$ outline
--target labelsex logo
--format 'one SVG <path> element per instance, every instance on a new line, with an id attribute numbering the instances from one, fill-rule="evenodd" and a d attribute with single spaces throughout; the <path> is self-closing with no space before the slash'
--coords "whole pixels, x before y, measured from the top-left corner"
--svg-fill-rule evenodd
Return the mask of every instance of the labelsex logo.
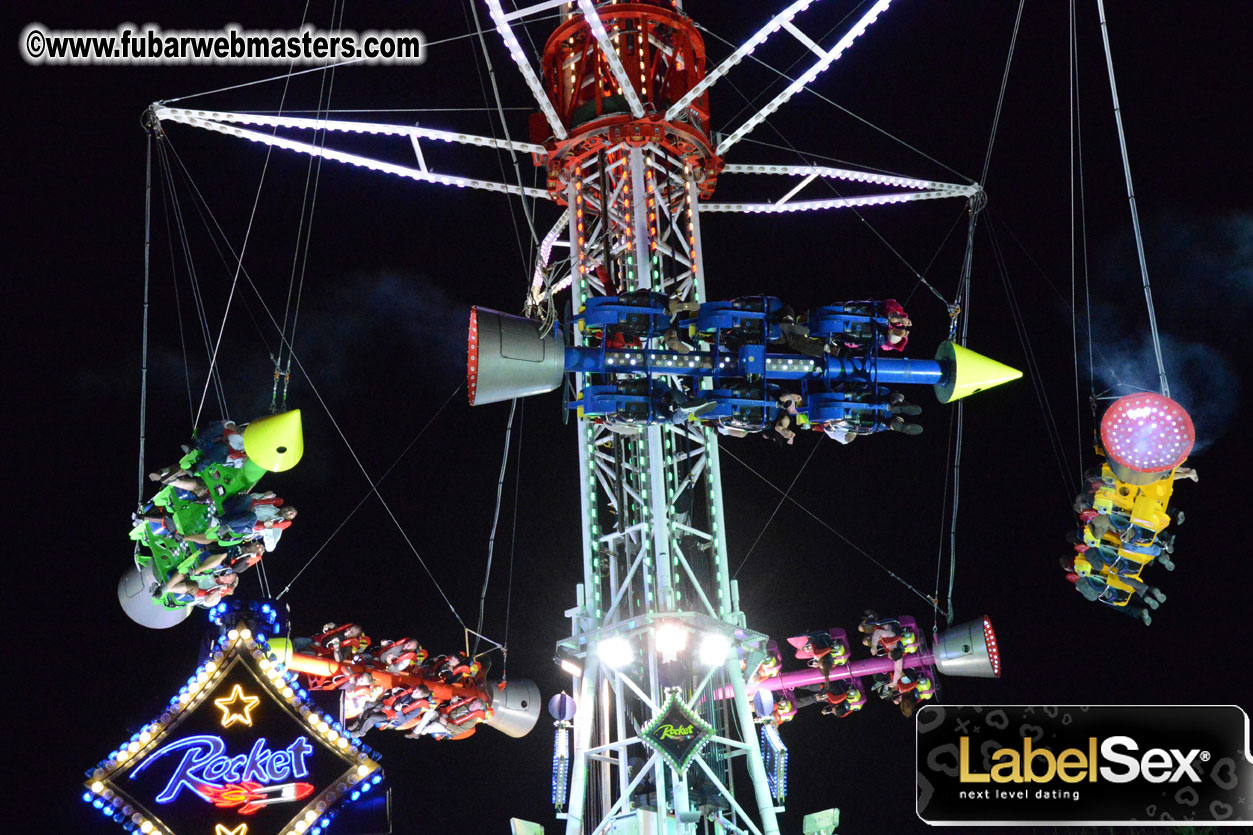
<path id="1" fill-rule="evenodd" d="M 962 736 L 959 741 L 960 761 L 960 781 L 964 783 L 1047 783 L 1055 777 L 1066 783 L 1097 782 L 1098 778 L 1114 783 L 1128 783 L 1142 777 L 1149 783 L 1179 782 L 1185 778 L 1194 783 L 1202 782 L 1193 763 L 1208 760 L 1208 753 L 1196 748 L 1185 752 L 1179 749 L 1151 748 L 1136 756 L 1139 746 L 1135 739 L 1127 736 L 1110 736 L 1098 745 L 1097 737 L 1089 737 L 1086 752 L 1077 748 L 1068 748 L 1055 755 L 1050 750 L 1033 748 L 1031 738 L 1024 738 L 1022 752 L 1009 748 L 1001 748 L 990 756 L 994 763 L 989 772 L 972 772 L 969 760 L 969 737 Z M 1113 765 L 1102 765 L 1101 761 L 1108 761 Z"/>

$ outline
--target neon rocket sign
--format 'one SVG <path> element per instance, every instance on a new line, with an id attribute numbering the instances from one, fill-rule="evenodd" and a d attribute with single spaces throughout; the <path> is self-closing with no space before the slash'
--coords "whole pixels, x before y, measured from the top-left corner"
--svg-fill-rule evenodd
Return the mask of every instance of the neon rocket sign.
<path id="1" fill-rule="evenodd" d="M 270 750 L 266 737 L 257 738 L 248 754 L 225 756 L 225 742 L 216 735 L 197 735 L 183 738 L 168 744 L 153 752 L 130 776 L 133 780 L 154 763 L 168 755 L 183 753 L 165 786 L 155 799 L 158 803 L 167 804 L 176 800 L 185 787 L 206 801 L 223 808 L 238 806 L 240 814 L 250 814 L 267 805 L 298 800 L 310 794 L 314 788 L 310 783 L 296 782 L 272 785 L 291 778 L 299 780 L 308 776 L 306 759 L 314 750 L 308 739 L 301 735 L 284 749 Z"/>
<path id="2" fill-rule="evenodd" d="M 261 635 L 254 636 L 243 622 L 226 622 L 206 657 L 160 713 L 87 773 L 82 799 L 93 808 L 135 835 L 291 835 L 320 827 L 359 799 L 386 791 L 376 754 L 366 745 L 345 735 L 334 714 L 314 703 Z M 365 806 L 352 819 L 370 820 L 371 832 L 387 828 L 386 803 Z"/>

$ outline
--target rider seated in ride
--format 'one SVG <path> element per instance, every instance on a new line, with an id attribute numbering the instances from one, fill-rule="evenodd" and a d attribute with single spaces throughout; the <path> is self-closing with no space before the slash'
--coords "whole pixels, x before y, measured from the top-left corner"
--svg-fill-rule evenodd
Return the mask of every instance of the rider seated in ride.
<path id="1" fill-rule="evenodd" d="M 835 663 L 835 656 L 834 652 L 837 644 L 828 630 L 819 630 L 802 636 L 805 642 L 797 646 L 796 639 L 788 639 L 796 647 L 796 658 L 803 660 L 807 660 L 808 666 L 822 670 L 824 677 L 828 676 Z"/>
<path id="2" fill-rule="evenodd" d="M 748 685 L 755 685 L 766 679 L 777 677 L 781 671 L 781 661 L 777 655 L 770 654 L 766 656 L 754 671 L 750 675 L 748 681 Z"/>
<path id="3" fill-rule="evenodd" d="M 871 610 L 867 610 L 858 628 L 864 635 L 862 643 L 871 650 L 872 656 L 887 655 L 893 659 L 905 655 L 906 647 L 902 644 L 903 630 L 899 621 L 895 619 L 881 618 Z"/>
<path id="4" fill-rule="evenodd" d="M 1067 571 L 1066 580 L 1074 585 L 1077 591 L 1088 601 L 1101 603 L 1113 609 L 1138 619 L 1147 626 L 1151 624 L 1151 617 L 1148 608 L 1131 604 L 1129 600 L 1133 593 L 1130 588 L 1111 587 L 1110 580 L 1103 576 L 1095 574 L 1082 575 L 1068 566 L 1065 558 L 1062 559 L 1062 568 Z M 1119 582 L 1115 577 L 1114 582 Z"/>
<path id="5" fill-rule="evenodd" d="M 918 435 L 924 430 L 921 425 L 907 422 L 903 416 L 916 416 L 921 414 L 921 407 L 908 402 L 903 393 L 890 391 L 884 385 L 868 389 L 845 386 L 836 390 L 843 391 L 846 398 L 855 402 L 866 403 L 867 407 L 863 409 L 851 409 L 846 417 L 824 421 L 820 427 L 829 438 L 846 445 L 860 435 L 869 435 L 888 430 L 900 432 L 907 435 Z"/>
<path id="6" fill-rule="evenodd" d="M 210 465 L 219 464 L 234 467 L 242 467 L 245 458 L 243 434 L 233 421 L 214 421 L 198 431 L 192 441 L 193 446 L 184 445 L 185 456 L 177 464 L 168 466 L 148 475 L 151 480 L 173 485 L 192 491 L 194 486 L 204 487 L 204 482 L 196 476 Z M 180 481 L 186 482 L 193 486 L 183 486 Z M 203 495 L 198 489 L 193 491 Z"/>
<path id="7" fill-rule="evenodd" d="M 622 394 L 634 397 L 647 397 L 648 401 L 638 400 L 625 402 L 615 414 L 606 416 L 606 424 L 615 432 L 615 425 L 640 426 L 655 422 L 668 422 L 679 425 L 716 407 L 718 402 L 687 394 L 677 382 L 672 385 L 662 380 L 646 377 L 621 381 L 618 385 Z"/>
<path id="8" fill-rule="evenodd" d="M 365 652 L 372 642 L 359 625 L 350 622 L 340 626 L 332 622 L 323 626 L 322 631 L 311 639 L 313 652 L 323 657 L 330 657 L 337 661 L 349 660 Z"/>
<path id="9" fill-rule="evenodd" d="M 855 684 L 847 680 L 839 680 L 821 684 L 810 685 L 804 688 L 809 691 L 806 695 L 799 696 L 795 703 L 798 709 L 814 704 L 822 705 L 821 711 L 824 715 L 845 716 L 860 709 L 864 702 L 864 695 Z"/>
<path id="10" fill-rule="evenodd" d="M 864 351 L 874 342 L 878 343 L 879 351 L 903 351 L 908 344 L 909 330 L 913 325 L 902 306 L 894 299 L 887 299 L 880 302 L 870 300 L 845 302 L 841 307 L 846 314 L 868 317 L 870 321 L 843 333 L 836 338 L 841 339 L 845 350 Z"/>
<path id="11" fill-rule="evenodd" d="M 185 572 L 177 572 L 169 576 L 165 582 L 153 590 L 154 596 L 159 597 L 178 589 L 180 594 L 190 593 L 191 589 L 187 584 L 190 579 L 199 589 L 210 588 L 202 578 L 214 575 L 227 573 L 239 575 L 260 560 L 264 550 L 263 545 L 259 540 L 253 540 L 225 548 L 198 546 L 194 564 L 188 566 Z M 231 581 L 222 581 L 219 585 Z"/>
<path id="12" fill-rule="evenodd" d="M 661 335 L 665 348 L 683 354 L 689 353 L 692 348 L 680 339 L 677 320 L 680 314 L 699 310 L 700 305 L 696 302 L 687 302 L 651 290 L 639 290 L 617 296 L 617 300 L 620 304 L 664 310 L 669 319 L 669 325 Z M 640 344 L 639 339 L 658 335 L 653 332 L 653 318 L 647 314 L 627 314 L 619 324 L 606 326 L 605 347 L 626 347 Z"/>
<path id="13" fill-rule="evenodd" d="M 803 403 L 801 395 L 789 392 L 779 394 L 776 400 L 773 428 L 774 434 L 770 438 L 779 444 L 792 444 L 796 433 L 790 427 L 793 418 L 800 424 L 805 417 L 797 410 Z"/>
<path id="14" fill-rule="evenodd" d="M 165 584 L 160 591 L 160 595 L 169 594 L 174 603 L 191 604 L 204 608 L 211 608 L 219 603 L 223 597 L 233 594 L 237 587 L 239 579 L 238 575 L 229 570 L 220 569 L 199 574 L 194 574 L 177 582 Z"/>
<path id="15" fill-rule="evenodd" d="M 771 714 L 771 720 L 775 725 L 779 725 L 791 720 L 795 717 L 797 710 L 796 704 L 792 700 L 782 696 L 775 700 Z"/>
<path id="16" fill-rule="evenodd" d="M 381 684 L 377 683 L 369 673 L 361 673 L 350 678 L 338 688 L 345 691 L 344 702 L 344 716 L 349 717 L 357 717 L 380 701 L 386 689 Z"/>
<path id="17" fill-rule="evenodd" d="M 348 727 L 348 732 L 351 736 L 360 737 L 373 728 L 401 729 L 410 723 L 418 720 L 422 712 L 431 707 L 429 690 L 422 684 L 414 687 L 400 686 L 391 688 L 374 704 L 365 709 Z"/>
<path id="18" fill-rule="evenodd" d="M 846 683 L 843 698 L 837 703 L 832 703 L 824 705 L 821 710 L 823 715 L 831 715 L 838 718 L 842 718 L 860 710 L 865 704 L 865 694 L 858 685 Z M 830 695 L 828 695 L 828 701 L 830 701 Z"/>
<path id="19" fill-rule="evenodd" d="M 421 665 L 427 659 L 427 653 L 414 638 L 405 638 L 398 641 L 384 640 L 369 653 L 376 662 L 384 666 L 388 672 L 395 673 L 405 672 Z"/>
<path id="20" fill-rule="evenodd" d="M 238 534 L 259 533 L 268 529 L 283 530 L 290 526 L 297 514 L 296 508 L 289 505 L 284 507 L 285 502 L 272 492 L 244 494 L 230 497 L 223 502 L 223 513 L 218 522 L 219 526 Z"/>

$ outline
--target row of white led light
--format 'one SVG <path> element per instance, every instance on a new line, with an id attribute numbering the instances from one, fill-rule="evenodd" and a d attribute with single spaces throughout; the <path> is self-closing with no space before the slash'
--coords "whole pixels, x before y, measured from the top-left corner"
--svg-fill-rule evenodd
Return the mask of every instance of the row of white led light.
<path id="1" fill-rule="evenodd" d="M 407 136 L 504 150 L 511 149 L 529 153 L 545 154 L 543 146 L 531 143 L 515 142 L 459 132 L 405 125 L 296 117 L 274 116 L 257 114 L 160 107 L 155 110 L 156 118 L 187 123 L 193 118 L 217 122 L 272 127 L 283 127 L 300 130 L 317 130 L 374 135 Z"/>
<path id="2" fill-rule="evenodd" d="M 187 116 L 179 116 L 173 120 L 197 127 L 259 143 L 410 179 L 462 188 L 468 187 L 504 193 L 521 194 L 539 199 L 549 199 L 548 191 L 540 189 L 517 186 L 420 170 L 363 156 L 285 138 L 229 126 L 223 123 Z"/>
<path id="3" fill-rule="evenodd" d="M 716 153 L 721 157 L 733 145 L 771 115 L 797 92 L 807 86 L 822 72 L 839 59 L 848 46 L 867 29 L 888 6 L 892 0 L 878 0 L 864 16 L 814 65 L 794 81 L 770 102 L 719 143 Z"/>
<path id="4" fill-rule="evenodd" d="M 728 164 L 721 170 L 723 175 L 735 173 L 750 174 L 771 174 L 791 176 L 806 176 L 815 175 L 820 177 L 855 182 L 894 186 L 906 188 L 946 190 L 961 194 L 971 194 L 978 190 L 976 186 L 963 185 L 888 175 L 884 175 L 854 170 L 822 166 L 750 164 Z"/>
<path id="5" fill-rule="evenodd" d="M 664 116 L 666 120 L 672 120 L 715 82 L 754 51 L 760 44 L 812 4 L 813 0 L 798 0 L 772 18 L 729 56 L 712 72 L 708 74 L 671 107 Z"/>
<path id="6" fill-rule="evenodd" d="M 937 199 L 945 199 L 953 197 L 953 193 L 938 191 L 926 191 L 887 195 L 872 195 L 868 196 L 799 201 L 781 204 L 767 203 L 706 203 L 701 206 L 702 213 L 719 212 L 768 213 L 780 213 L 862 206 L 885 205 L 906 202 Z"/>
<path id="7" fill-rule="evenodd" d="M 567 138 L 568 134 L 551 103 L 521 47 L 508 22 L 499 0 L 485 0 L 488 6 L 489 13 L 509 52 L 554 132 L 554 136 L 559 140 Z"/>

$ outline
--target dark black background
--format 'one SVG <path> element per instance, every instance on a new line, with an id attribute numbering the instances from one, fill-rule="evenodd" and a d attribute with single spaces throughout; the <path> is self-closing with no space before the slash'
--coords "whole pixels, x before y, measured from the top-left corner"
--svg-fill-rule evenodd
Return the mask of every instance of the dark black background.
<path id="1" fill-rule="evenodd" d="M 968 402 L 954 607 L 958 621 L 990 614 L 1005 656 L 1002 680 L 946 680 L 943 698 L 951 703 L 1246 703 L 1249 567 L 1243 540 L 1243 387 L 1247 385 L 1250 229 L 1247 153 L 1248 8 L 1242 3 L 1110 3 L 1109 16 L 1130 154 L 1173 389 L 1198 425 L 1201 484 L 1181 483 L 1178 572 L 1149 571 L 1171 598 L 1149 629 L 1081 600 L 1057 570 L 1081 458 L 1091 465 L 1085 350 L 1077 409 L 1071 317 L 1067 4 L 1027 4 L 986 184 L 991 202 L 976 242 L 970 347 L 1020 367 L 1027 362 L 986 231 L 996 229 L 1040 374 Z M 280 74 L 279 67 L 29 67 L 19 60 L 16 34 L 32 20 L 60 30 L 155 22 L 167 28 L 295 27 L 303 5 L 114 3 L 8 4 L 6 281 L 10 507 L 8 668 L 18 697 L 15 746 L 53 831 L 99 826 L 74 798 L 81 772 L 154 716 L 196 664 L 197 624 L 156 633 L 131 624 L 113 601 L 115 580 L 131 558 L 125 532 L 136 497 L 143 273 L 144 135 L 138 123 L 146 104 Z M 322 168 L 296 349 L 339 427 L 372 477 L 384 472 L 463 378 L 465 310 L 473 303 L 516 311 L 531 270 L 518 249 L 519 207 L 497 195 L 421 185 L 326 162 Z M 806 437 L 785 452 L 752 438 L 723 445 L 730 556 L 738 577 L 749 626 L 778 637 L 829 626 L 853 627 L 864 607 L 928 617 L 929 606 L 789 502 L 729 456 L 734 454 L 824 520 L 929 595 L 944 534 L 948 409 L 922 392 L 924 436 L 868 438 L 848 448 Z M 770 291 L 797 306 L 888 295 L 907 301 L 915 326 L 910 355 L 927 356 L 946 332 L 945 310 L 901 259 L 951 296 L 962 256 L 962 205 L 939 203 L 777 217 L 705 216 L 703 223 L 710 296 Z M 816 90 L 972 179 L 980 177 L 1017 4 L 896 3 L 816 85 Z M 527 401 L 514 434 L 521 461 L 515 533 L 513 463 L 508 477 L 485 632 L 510 645 L 509 674 L 536 678 L 547 695 L 567 685 L 550 662 L 580 571 L 575 443 L 554 395 Z M 458 394 L 380 489 L 462 616 L 473 622 L 484 568 L 507 406 L 469 409 Z M 547 804 L 551 742 L 546 721 L 521 742 L 485 729 L 467 742 L 437 745 L 382 735 L 375 741 L 395 782 L 396 832 L 503 831 L 510 815 L 554 824 Z M 362 622 L 377 637 L 412 634 L 433 649 L 461 644 L 460 629 L 377 500 L 365 503 L 285 597 L 298 633 L 332 620 Z M 848 833 L 922 829 L 913 812 L 912 726 L 889 706 L 874 704 L 846 721 L 804 714 L 782 731 L 792 751 L 792 788 L 784 828 L 798 832 L 803 813 L 840 806 Z M 1145 315 L 1094 7 L 1081 3 L 1079 49 L 1088 250 L 1097 341 L 1123 380 L 1143 368 Z M 305 378 L 290 393 L 305 415 L 306 457 L 296 470 L 264 481 L 303 511 L 266 566 L 277 590 L 326 542 L 368 486 Z M 752 134 L 731 151 L 729 162 L 794 162 L 819 156 L 944 180 L 951 172 L 805 93 Z M 351 67 L 335 73 L 332 108 L 485 108 L 475 38 L 437 43 L 423 67 Z M 155 187 L 147 464 L 172 462 L 191 425 L 161 191 Z M 267 169 L 244 263 L 270 306 L 281 311 L 294 249 L 308 159 L 275 153 Z M 173 125 L 168 135 L 236 247 L 242 241 L 265 161 L 264 148 Z M 226 328 L 221 361 L 231 415 L 244 420 L 268 408 L 273 338 L 257 300 L 242 283 Z M 348 3 L 346 28 L 421 28 L 433 44 L 471 29 L 462 3 Z M 720 37 L 739 43 L 781 4 L 693 3 L 686 10 Z M 220 322 L 231 280 L 183 194 L 196 264 L 214 328 Z M 501 135 L 487 111 L 378 114 L 389 120 Z M 282 81 L 179 102 L 223 109 L 277 109 Z M 510 180 L 487 151 L 429 147 L 432 167 Z M 506 107 L 526 107 L 531 99 L 494 34 L 486 38 Z M 199 398 L 207 356 L 193 327 L 183 264 L 178 265 L 194 400 Z M 712 95 L 715 128 L 732 130 L 746 115 L 742 96 L 725 82 Z M 747 61 L 726 80 L 760 103 L 775 75 Z M 837 25 L 852 4 L 829 1 L 799 21 L 815 38 Z M 285 108 L 316 107 L 319 73 L 292 80 Z M 784 69 L 804 53 L 795 44 L 759 50 L 758 57 Z M 776 199 L 786 187 L 751 181 L 742 187 L 758 199 Z M 1041 397 L 1059 424 L 1060 454 L 1048 442 Z M 507 111 L 512 135 L 524 136 L 527 110 Z M 310 20 L 331 27 L 328 3 L 312 3 Z M 367 145 L 407 163 L 405 145 Z M 706 34 L 714 62 L 731 48 Z M 536 23 L 532 36 L 541 47 L 552 23 Z M 558 213 L 538 207 L 541 235 Z"/>

